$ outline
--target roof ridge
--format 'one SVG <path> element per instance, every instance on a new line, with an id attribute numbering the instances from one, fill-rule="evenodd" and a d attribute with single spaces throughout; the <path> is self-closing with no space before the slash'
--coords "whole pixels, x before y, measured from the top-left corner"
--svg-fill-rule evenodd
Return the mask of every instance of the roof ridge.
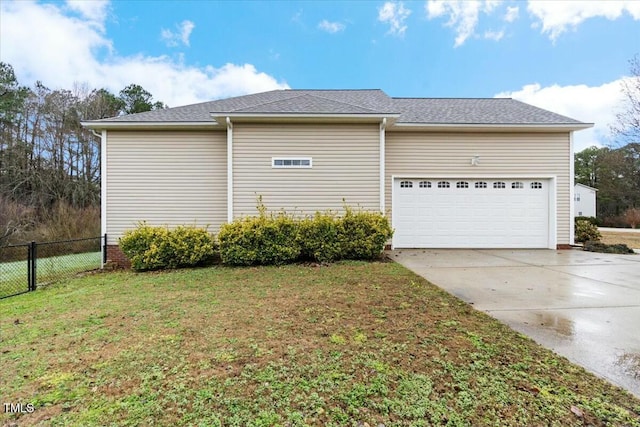
<path id="1" fill-rule="evenodd" d="M 296 96 L 290 96 L 279 99 L 266 102 L 260 102 L 239 108 L 232 109 L 230 112 L 234 112 L 242 110 L 249 108 L 254 108 L 260 106 L 268 105 L 274 103 L 297 98 L 304 95 L 298 95 Z M 244 95 L 245 96 L 258 95 L 271 92 L 286 92 L 286 90 L 272 90 L 274 91 L 262 92 L 256 94 L 252 94 Z M 233 98 L 225 98 L 228 99 L 234 99 Z"/>
<path id="2" fill-rule="evenodd" d="M 235 109 L 234 112 L 239 112 L 246 109 L 251 108 L 262 107 L 262 106 L 275 104 L 281 102 L 304 97 L 307 96 L 312 98 L 316 98 L 342 105 L 348 105 L 348 106 L 370 111 L 376 113 L 377 111 L 371 108 L 365 107 L 359 105 L 351 104 L 347 102 L 340 101 L 323 96 L 319 96 L 314 94 L 306 93 L 300 93 L 293 96 L 285 97 L 283 98 L 246 107 L 238 108 Z"/>
<path id="3" fill-rule="evenodd" d="M 530 107 L 553 114 L 560 117 L 574 121 L 578 121 L 581 122 L 581 120 L 574 119 L 570 117 L 563 114 L 557 113 L 558 112 L 548 110 L 544 108 L 515 99 L 514 100 L 514 101 L 527 107 L 532 108 Z"/>
<path id="4" fill-rule="evenodd" d="M 316 89 L 318 88 L 312 89 L 294 89 L 288 88 L 290 89 L 283 89 L 283 91 L 314 91 L 318 92 L 323 91 L 343 92 L 352 91 L 378 91 L 383 92 L 382 89 L 378 88 L 360 89 Z"/>
<path id="5" fill-rule="evenodd" d="M 318 98 L 322 99 L 341 104 L 359 108 L 367 110 L 374 112 L 378 112 L 376 110 L 371 108 L 362 106 L 363 105 L 358 105 L 347 102 L 340 101 L 328 98 L 323 96 L 313 95 L 308 95 Z"/>
<path id="6" fill-rule="evenodd" d="M 390 97 L 394 100 L 398 99 L 427 100 L 514 100 L 510 97 Z"/>

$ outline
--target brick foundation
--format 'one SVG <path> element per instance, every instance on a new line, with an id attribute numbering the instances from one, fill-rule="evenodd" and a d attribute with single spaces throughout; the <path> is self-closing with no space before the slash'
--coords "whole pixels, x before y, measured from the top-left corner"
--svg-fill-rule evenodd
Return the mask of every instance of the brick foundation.
<path id="1" fill-rule="evenodd" d="M 573 248 L 572 245 L 568 244 L 557 244 L 557 249 L 560 250 L 572 249 Z"/>
<path id="2" fill-rule="evenodd" d="M 131 268 L 131 264 L 129 260 L 121 250 L 118 245 L 107 245 L 107 263 L 119 268 Z"/>

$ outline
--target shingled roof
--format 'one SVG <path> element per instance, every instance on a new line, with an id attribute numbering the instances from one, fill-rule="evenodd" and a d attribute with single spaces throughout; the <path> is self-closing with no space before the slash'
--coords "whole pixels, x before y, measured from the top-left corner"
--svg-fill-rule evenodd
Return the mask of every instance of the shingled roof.
<path id="1" fill-rule="evenodd" d="M 509 98 L 393 98 L 393 104 L 401 114 L 396 123 L 435 124 L 535 124 L 583 124 L 582 122 Z"/>
<path id="2" fill-rule="evenodd" d="M 396 124 L 437 125 L 445 124 L 480 125 L 586 125 L 582 122 L 508 98 L 391 98 L 379 89 L 372 90 L 278 90 L 153 111 L 110 118 L 85 123 L 91 127 L 99 127 L 100 123 L 160 124 L 165 123 L 213 123 L 215 116 L 263 115 L 268 116 L 306 115 L 322 114 L 338 116 L 342 115 L 393 116 Z"/>

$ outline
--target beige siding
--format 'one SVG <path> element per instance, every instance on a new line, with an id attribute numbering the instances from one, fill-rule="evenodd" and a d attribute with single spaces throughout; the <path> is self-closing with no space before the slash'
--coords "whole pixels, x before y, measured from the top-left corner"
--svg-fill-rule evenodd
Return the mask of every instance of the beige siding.
<path id="1" fill-rule="evenodd" d="M 145 220 L 152 224 L 173 226 L 183 224 L 209 225 L 211 231 L 215 231 L 226 219 L 226 132 L 194 131 L 109 131 L 107 135 L 107 231 L 110 244 L 116 244 L 123 231 L 134 227 L 136 222 Z"/>
<path id="2" fill-rule="evenodd" d="M 414 132 L 388 132 L 386 136 L 386 166 L 385 189 L 387 215 L 391 216 L 392 176 L 418 177 L 423 176 L 435 177 L 439 175 L 452 176 L 457 174 L 461 176 L 553 176 L 557 176 L 557 244 L 569 244 L 570 210 L 569 180 L 570 142 L 569 133 L 529 133 L 523 134 L 501 133 L 436 133 Z M 471 166 L 471 158 L 476 155 L 480 156 L 480 165 Z"/>
<path id="3" fill-rule="evenodd" d="M 379 209 L 379 126 L 375 124 L 298 124 L 268 125 L 235 123 L 233 131 L 234 216 L 256 215 L 256 196 L 261 195 L 268 210 L 284 209 L 290 212 L 312 214 L 317 211 L 332 210 L 342 210 L 342 199 L 346 199 L 347 204 L 373 210 Z M 276 169 L 271 166 L 272 156 L 301 156 L 312 157 L 313 165 L 312 169 Z"/>

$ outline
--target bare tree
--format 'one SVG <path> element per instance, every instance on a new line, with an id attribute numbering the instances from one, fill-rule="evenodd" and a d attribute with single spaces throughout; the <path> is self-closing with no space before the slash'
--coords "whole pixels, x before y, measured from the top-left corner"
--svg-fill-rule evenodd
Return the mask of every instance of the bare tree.
<path id="1" fill-rule="evenodd" d="M 624 95 L 624 99 L 623 110 L 616 115 L 616 121 L 610 127 L 613 134 L 621 146 L 627 143 L 640 143 L 640 55 L 636 54 L 629 62 L 630 66 L 630 77 L 624 79 L 622 83 L 622 91 Z"/>
<path id="2" fill-rule="evenodd" d="M 625 221 L 630 227 L 635 229 L 639 224 L 640 226 L 640 208 L 629 208 L 624 212 L 623 217 Z"/>
<path id="3" fill-rule="evenodd" d="M 0 245 L 22 237 L 27 233 L 34 232 L 43 224 L 53 224 L 51 213 L 56 210 L 71 208 L 79 211 L 95 212 L 100 202 L 100 138 L 81 126 L 82 120 L 94 120 L 167 107 L 161 102 L 154 101 L 152 95 L 139 85 L 129 85 L 117 96 L 104 89 L 90 89 L 87 84 L 74 84 L 71 90 L 61 89 L 51 90 L 39 81 L 29 88 L 20 86 L 12 66 L 0 61 Z"/>
<path id="4" fill-rule="evenodd" d="M 5 200 L 0 195 L 0 247 L 15 234 L 19 233 L 33 224 L 34 219 L 32 210 L 20 204 L 11 201 Z"/>

